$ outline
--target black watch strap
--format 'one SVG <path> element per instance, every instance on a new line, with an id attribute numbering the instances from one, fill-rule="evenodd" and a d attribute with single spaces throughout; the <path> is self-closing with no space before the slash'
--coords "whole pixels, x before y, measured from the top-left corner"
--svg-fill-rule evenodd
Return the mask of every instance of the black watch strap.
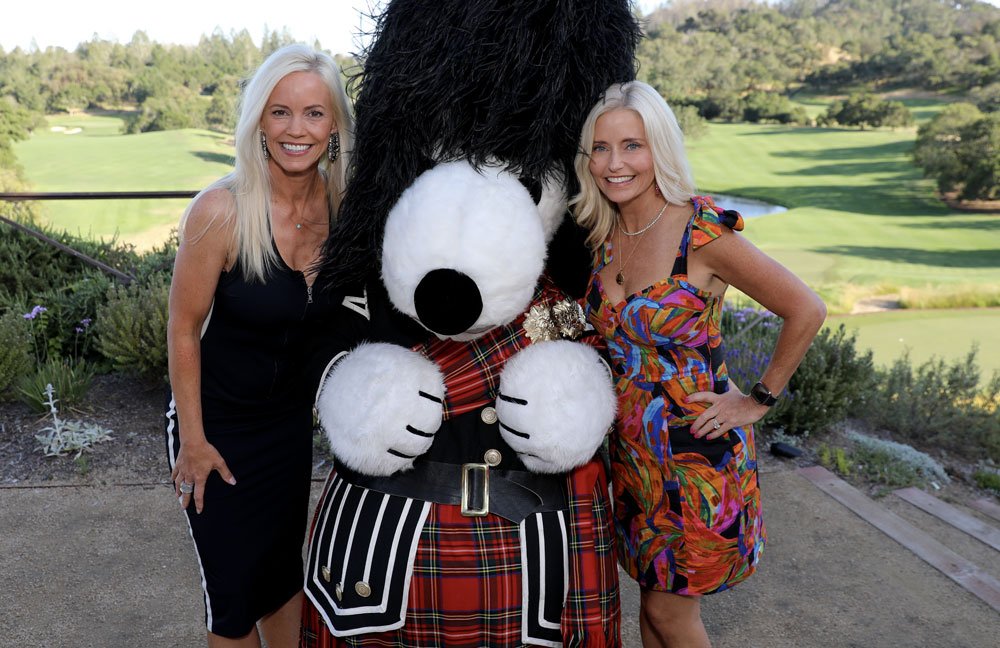
<path id="1" fill-rule="evenodd" d="M 759 404 L 770 407 L 777 403 L 777 399 L 762 382 L 757 382 L 751 389 L 749 394 L 752 399 Z"/>

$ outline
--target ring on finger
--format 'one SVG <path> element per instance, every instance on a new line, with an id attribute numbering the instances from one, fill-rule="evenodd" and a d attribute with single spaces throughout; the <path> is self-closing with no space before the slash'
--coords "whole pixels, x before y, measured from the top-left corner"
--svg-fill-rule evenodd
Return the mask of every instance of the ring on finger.
<path id="1" fill-rule="evenodd" d="M 713 428 L 718 431 L 721 427 L 720 422 L 719 424 L 718 420 L 713 418 Z"/>
<path id="2" fill-rule="evenodd" d="M 188 494 L 193 493 L 194 488 L 194 484 L 186 481 L 181 481 L 179 485 L 179 491 L 183 494 Z"/>

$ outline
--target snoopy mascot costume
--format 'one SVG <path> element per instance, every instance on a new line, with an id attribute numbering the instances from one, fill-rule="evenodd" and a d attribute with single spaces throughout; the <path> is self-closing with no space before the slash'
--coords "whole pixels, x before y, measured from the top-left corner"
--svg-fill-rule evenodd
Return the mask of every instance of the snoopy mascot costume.
<path id="1" fill-rule="evenodd" d="M 354 78 L 356 126 L 351 179 L 320 270 L 327 281 L 353 295 L 344 301 L 345 341 L 356 324 L 358 344 L 345 344 L 327 366 L 316 407 L 335 462 L 314 516 L 308 549 L 303 637 L 304 646 L 620 646 L 619 596 L 604 465 L 598 452 L 614 420 L 616 399 L 608 372 L 595 349 L 578 301 L 590 263 L 581 232 L 568 216 L 568 199 L 577 191 L 573 166 L 583 120 L 606 86 L 634 79 L 634 54 L 640 31 L 627 0 L 391 0 L 378 18 L 362 71 Z"/>

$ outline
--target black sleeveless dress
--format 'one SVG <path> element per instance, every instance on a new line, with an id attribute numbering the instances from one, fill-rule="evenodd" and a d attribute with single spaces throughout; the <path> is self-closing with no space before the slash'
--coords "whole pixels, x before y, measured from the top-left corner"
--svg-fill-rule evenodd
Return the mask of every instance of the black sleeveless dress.
<path id="1" fill-rule="evenodd" d="M 333 321 L 342 307 L 335 293 L 307 286 L 303 273 L 290 269 L 280 257 L 265 283 L 247 280 L 239 263 L 221 275 L 201 340 L 201 397 L 205 435 L 226 461 L 237 482 L 231 487 L 213 470 L 206 484 L 203 513 L 197 514 L 192 500 L 186 512 L 200 567 L 208 631 L 222 636 L 239 637 L 249 633 L 258 619 L 282 606 L 303 584 L 302 550 L 308 517 L 312 456 L 312 408 L 323 358 L 314 357 L 309 337 L 318 333 L 319 323 Z M 166 435 L 169 462 L 172 470 L 180 448 L 176 407 L 171 393 L 167 411 Z"/>

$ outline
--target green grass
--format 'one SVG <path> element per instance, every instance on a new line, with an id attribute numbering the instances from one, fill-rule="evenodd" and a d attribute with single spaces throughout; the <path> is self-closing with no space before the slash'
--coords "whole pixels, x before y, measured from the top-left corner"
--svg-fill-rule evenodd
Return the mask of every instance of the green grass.
<path id="1" fill-rule="evenodd" d="M 913 310 L 899 310 L 828 318 L 825 326 L 836 326 L 843 322 L 849 330 L 857 330 L 858 348 L 871 348 L 876 365 L 887 366 L 909 349 L 912 366 L 918 366 L 934 356 L 950 360 L 963 357 L 974 343 L 979 345 L 977 359 L 983 379 L 988 379 L 994 371 L 1000 371 L 1000 345 L 996 344 L 995 332 L 1000 330 L 1000 308 L 983 309 Z"/>
<path id="2" fill-rule="evenodd" d="M 1000 285 L 1000 218 L 995 214 L 954 213 L 934 198 L 932 183 L 922 177 L 909 158 L 915 131 L 824 129 L 742 124 L 712 124 L 708 134 L 688 146 L 695 175 L 701 190 L 762 199 L 789 207 L 789 211 L 748 221 L 745 233 L 754 243 L 817 288 L 833 286 L 934 286 L 954 284 Z"/>
<path id="3" fill-rule="evenodd" d="M 123 191 L 198 190 L 230 170 L 233 152 L 230 140 L 221 134 L 195 129 L 121 135 L 122 118 L 114 114 L 75 114 L 48 116 L 48 128 L 37 130 L 30 139 L 15 145 L 15 153 L 34 189 L 40 191 Z M 163 241 L 179 218 L 188 200 L 101 200 L 97 201 L 46 201 L 41 203 L 43 220 L 53 227 L 98 238 L 116 236 L 145 248 Z"/>

